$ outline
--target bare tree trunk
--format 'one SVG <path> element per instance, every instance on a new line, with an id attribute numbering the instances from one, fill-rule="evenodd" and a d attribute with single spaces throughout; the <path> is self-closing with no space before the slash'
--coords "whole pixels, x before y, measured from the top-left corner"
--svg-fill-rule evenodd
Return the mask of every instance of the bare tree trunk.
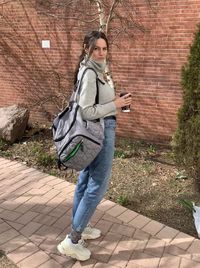
<path id="1" fill-rule="evenodd" d="M 94 0 L 94 1 L 96 4 L 98 10 L 99 18 L 99 22 L 100 26 L 99 27 L 99 31 L 103 31 L 104 33 L 104 28 L 106 27 L 105 18 L 105 13 L 103 8 L 102 1 L 100 0 Z"/>
<path id="2" fill-rule="evenodd" d="M 96 3 L 99 14 L 99 25 L 100 23 L 99 31 L 101 31 L 105 32 L 106 36 L 108 33 L 108 25 L 110 21 L 112 14 L 111 15 L 113 9 L 111 8 L 109 15 L 106 21 L 105 14 L 105 13 L 102 2 L 101 0 L 94 0 L 95 4 Z M 113 79 L 112 79 L 108 63 L 106 66 L 105 72 L 107 80 L 109 84 L 113 89 L 114 87 Z M 114 0 L 113 3 L 114 3 L 118 0 Z"/>

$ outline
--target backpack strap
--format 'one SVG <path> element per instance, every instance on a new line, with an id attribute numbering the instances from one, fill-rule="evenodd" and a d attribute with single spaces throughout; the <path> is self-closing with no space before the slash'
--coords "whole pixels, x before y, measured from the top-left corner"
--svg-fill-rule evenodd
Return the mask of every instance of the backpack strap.
<path id="1" fill-rule="evenodd" d="M 99 82 L 103 83 L 98 77 L 98 75 L 96 71 L 91 67 L 86 67 L 83 72 L 79 81 L 78 84 L 76 91 L 77 91 L 76 94 L 75 99 L 77 95 L 80 95 L 81 89 L 82 81 L 86 72 L 88 71 L 86 70 L 92 70 L 96 75 L 96 83 L 97 93 L 95 99 L 95 103 L 98 104 L 99 102 L 99 86 L 98 82 L 101 81 Z"/>

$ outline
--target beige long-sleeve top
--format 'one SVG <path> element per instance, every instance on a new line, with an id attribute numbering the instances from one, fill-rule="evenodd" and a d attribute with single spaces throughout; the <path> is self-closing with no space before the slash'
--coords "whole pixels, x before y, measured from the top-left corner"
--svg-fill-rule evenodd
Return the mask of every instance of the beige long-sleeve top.
<path id="1" fill-rule="evenodd" d="M 79 80 L 86 66 L 91 67 L 97 72 L 99 81 L 98 80 L 99 94 L 99 103 L 95 103 L 96 96 L 97 92 L 96 79 L 96 73 L 92 70 L 87 70 L 83 78 L 81 88 L 81 92 L 78 98 L 78 102 L 81 108 L 82 114 L 84 119 L 88 120 L 92 120 L 106 117 L 112 115 L 116 115 L 116 107 L 114 103 L 115 95 L 114 89 L 110 87 L 108 83 L 104 80 L 103 76 L 103 72 L 106 64 L 96 62 L 90 59 L 85 64 L 85 60 L 81 63 L 78 75 Z"/>

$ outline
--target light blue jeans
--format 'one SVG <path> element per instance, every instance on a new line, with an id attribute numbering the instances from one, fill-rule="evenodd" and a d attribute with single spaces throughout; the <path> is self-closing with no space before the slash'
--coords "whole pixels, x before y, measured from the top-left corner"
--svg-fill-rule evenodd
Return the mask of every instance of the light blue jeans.
<path id="1" fill-rule="evenodd" d="M 114 153 L 115 140 L 115 136 L 116 120 L 112 119 L 104 119 L 105 128 L 104 131 L 105 137 L 102 149 L 98 155 L 90 165 L 86 168 L 80 172 L 77 183 L 74 196 L 73 211 L 72 226 L 72 230 L 76 232 L 81 234 L 85 227 L 86 227 L 96 208 L 102 199 L 108 187 L 111 172 Z"/>

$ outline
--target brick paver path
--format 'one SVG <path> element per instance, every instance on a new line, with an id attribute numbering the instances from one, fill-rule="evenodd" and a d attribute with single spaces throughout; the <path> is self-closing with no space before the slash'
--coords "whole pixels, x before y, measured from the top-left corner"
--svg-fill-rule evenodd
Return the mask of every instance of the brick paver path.
<path id="1" fill-rule="evenodd" d="M 74 185 L 56 177 L 45 174 L 33 168 L 29 168 L 21 163 L 0 158 L 0 249 L 4 250 L 9 258 L 20 268 L 57 268 L 61 267 L 72 268 L 142 268 L 200 268 L 200 240 L 136 213 L 110 201 L 104 199 L 99 206 L 92 220 L 93 225 L 101 229 L 102 233 L 101 238 L 89 242 L 88 246 L 92 253 L 91 260 L 81 263 L 70 258 L 61 256 L 56 250 L 56 246 L 61 239 L 63 239 L 70 228 L 70 221 L 74 188 Z"/>

